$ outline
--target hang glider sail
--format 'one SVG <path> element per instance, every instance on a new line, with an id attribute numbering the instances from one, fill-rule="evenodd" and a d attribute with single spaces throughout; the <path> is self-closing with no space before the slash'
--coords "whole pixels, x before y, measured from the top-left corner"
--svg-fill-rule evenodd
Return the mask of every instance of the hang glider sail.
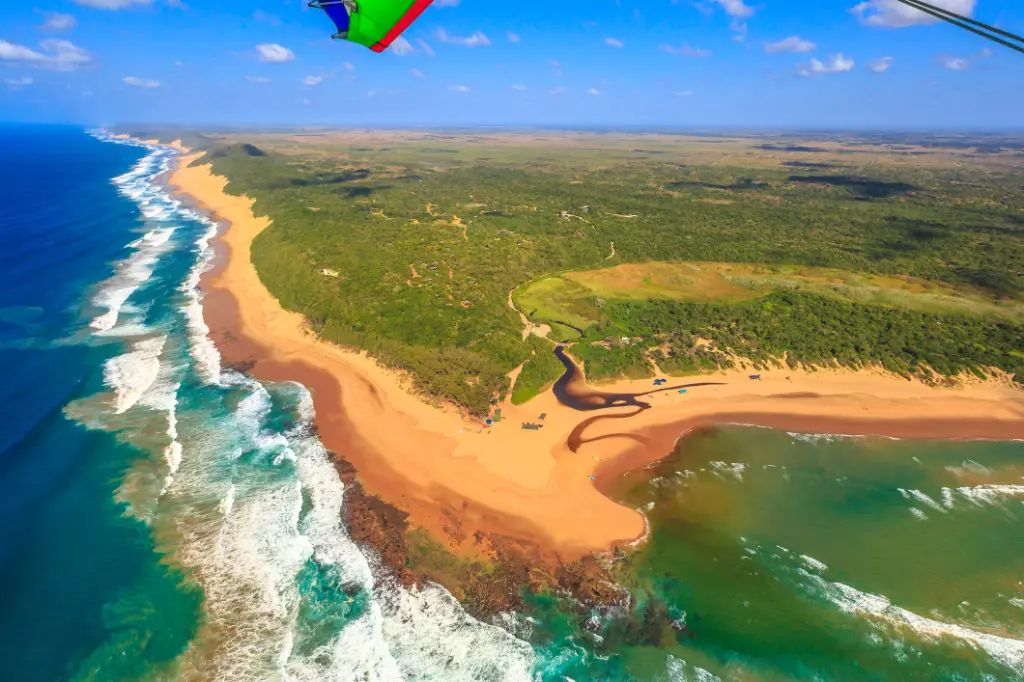
<path id="1" fill-rule="evenodd" d="M 430 4 L 433 0 L 312 0 L 309 4 L 310 8 L 321 9 L 331 18 L 338 30 L 332 37 L 362 44 L 376 52 L 382 52 L 410 26 Z"/>

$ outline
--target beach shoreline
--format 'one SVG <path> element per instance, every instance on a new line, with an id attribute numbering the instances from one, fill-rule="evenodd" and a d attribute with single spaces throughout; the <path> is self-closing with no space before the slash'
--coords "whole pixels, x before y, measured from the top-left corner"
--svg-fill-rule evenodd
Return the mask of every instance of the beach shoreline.
<path id="1" fill-rule="evenodd" d="M 251 200 L 225 193 L 226 179 L 213 175 L 209 165 L 189 166 L 202 155 L 184 153 L 167 183 L 224 226 L 215 240 L 215 267 L 202 277 L 204 318 L 225 363 L 267 381 L 298 381 L 312 392 L 317 425 L 324 446 L 353 465 L 365 490 L 407 514 L 411 525 L 425 529 L 452 549 L 471 553 L 479 547 L 481 533 L 527 541 L 562 560 L 573 560 L 634 542 L 648 531 L 643 515 L 614 501 L 603 493 L 619 475 L 667 456 L 679 439 L 696 428 L 737 422 L 804 433 L 867 434 L 897 438 L 1024 439 L 1024 393 L 1004 381 L 974 382 L 943 389 L 872 370 L 766 370 L 753 382 L 742 369 L 672 382 L 713 381 L 721 384 L 644 397 L 651 407 L 633 414 L 635 408 L 612 408 L 586 413 L 561 405 L 550 388 L 524 405 L 502 404 L 503 420 L 488 429 L 468 419 L 456 408 L 429 404 L 411 392 L 409 379 L 362 354 L 320 341 L 309 334 L 300 314 L 284 310 L 261 282 L 248 254 L 251 242 L 271 221 L 253 216 Z M 650 379 L 601 385 L 596 391 L 643 393 L 651 390 Z M 569 435 L 594 415 L 601 416 L 586 427 L 577 449 L 567 446 Z M 546 413 L 542 431 L 522 430 L 519 422 L 535 422 Z"/>

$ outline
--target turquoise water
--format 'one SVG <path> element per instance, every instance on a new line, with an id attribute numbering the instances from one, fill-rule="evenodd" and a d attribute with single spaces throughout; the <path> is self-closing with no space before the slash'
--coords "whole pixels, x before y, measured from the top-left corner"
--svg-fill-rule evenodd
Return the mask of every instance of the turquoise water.
<path id="1" fill-rule="evenodd" d="M 1024 671 L 1024 572 L 1022 537 L 1024 456 L 1019 443 L 948 444 L 803 437 L 759 429 L 729 428 L 686 438 L 671 458 L 624 479 L 615 494 L 648 515 L 652 536 L 637 552 L 607 561 L 617 582 L 630 591 L 622 608 L 592 611 L 557 595 L 533 596 L 526 611 L 481 624 L 442 589 L 405 590 L 350 540 L 342 522 L 344 488 L 314 432 L 311 396 L 300 385 L 260 383 L 223 367 L 202 320 L 198 276 L 209 264 L 215 224 L 167 194 L 158 179 L 174 158 L 170 150 L 124 144 L 71 128 L 0 129 L 4 150 L 0 204 L 0 391 L 5 409 L 0 412 L 0 648 L 11 680 L 318 680 L 1015 680 Z"/>

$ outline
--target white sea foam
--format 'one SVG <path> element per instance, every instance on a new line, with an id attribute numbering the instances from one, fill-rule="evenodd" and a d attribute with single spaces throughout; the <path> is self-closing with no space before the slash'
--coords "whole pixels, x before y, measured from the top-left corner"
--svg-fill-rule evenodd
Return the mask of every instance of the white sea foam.
<path id="1" fill-rule="evenodd" d="M 825 442 L 831 442 L 839 440 L 856 439 L 861 439 L 865 438 L 864 436 L 848 434 L 825 434 L 811 433 L 787 432 L 787 435 L 799 441 L 810 443 Z"/>
<path id="2" fill-rule="evenodd" d="M 667 658 L 667 677 L 670 682 L 722 682 L 720 678 L 706 670 L 670 655 Z"/>
<path id="3" fill-rule="evenodd" d="M 712 468 L 712 473 L 722 478 L 728 476 L 738 481 L 743 481 L 743 473 L 746 468 L 746 464 L 737 462 L 732 463 L 728 463 L 720 461 L 709 462 Z"/>
<path id="4" fill-rule="evenodd" d="M 941 513 L 946 513 L 947 509 L 945 508 L 928 495 L 919 490 L 898 488 L 898 491 L 907 499 L 916 501 L 932 509 Z"/>
<path id="5" fill-rule="evenodd" d="M 199 288 L 200 278 L 212 259 L 213 255 L 210 243 L 217 233 L 217 225 L 213 221 L 205 220 L 207 230 L 197 241 L 198 259 L 181 288 L 188 300 L 183 311 L 186 317 L 190 336 L 190 350 L 204 379 L 211 383 L 219 383 L 221 378 L 221 356 L 209 335 L 209 329 L 204 320 L 202 302 L 202 294 Z"/>
<path id="6" fill-rule="evenodd" d="M 135 250 L 126 258 L 115 265 L 115 274 L 101 284 L 93 299 L 94 305 L 105 310 L 90 322 L 90 328 L 100 332 L 109 332 L 113 330 L 127 301 L 152 275 L 160 256 L 171 247 L 170 242 L 176 228 L 158 225 L 175 217 L 175 210 L 179 203 L 153 182 L 156 175 L 168 169 L 173 152 L 165 148 L 151 147 L 150 153 L 138 162 L 130 172 L 112 179 L 120 193 L 130 198 L 138 204 L 150 227 L 144 235 L 128 244 L 127 248 Z"/>
<path id="7" fill-rule="evenodd" d="M 885 596 L 863 592 L 842 583 L 828 581 L 820 576 L 802 570 L 803 575 L 814 583 L 828 600 L 845 612 L 866 616 L 889 627 L 910 629 L 920 637 L 932 640 L 952 638 L 984 651 L 994 659 L 1019 674 L 1024 673 L 1024 641 L 980 632 L 957 624 L 946 623 L 919 615 L 896 606 Z"/>
<path id="8" fill-rule="evenodd" d="M 114 391 L 114 410 L 117 415 L 123 413 L 135 405 L 156 381 L 160 368 L 159 357 L 167 340 L 167 336 L 159 336 L 133 343 L 131 352 L 110 359 L 104 365 L 104 383 Z"/>
<path id="9" fill-rule="evenodd" d="M 807 555 L 801 554 L 800 559 L 809 567 L 818 572 L 823 572 L 827 570 L 828 566 L 822 562 Z"/>
<path id="10" fill-rule="evenodd" d="M 970 487 L 963 487 L 957 488 L 957 493 L 975 505 L 980 506 L 998 504 L 1012 498 L 1024 497 L 1024 485 L 1007 485 L 989 484 Z"/>
<path id="11" fill-rule="evenodd" d="M 924 521 L 929 518 L 925 512 L 920 509 L 916 507 L 912 507 L 908 509 L 912 515 L 919 520 Z"/>

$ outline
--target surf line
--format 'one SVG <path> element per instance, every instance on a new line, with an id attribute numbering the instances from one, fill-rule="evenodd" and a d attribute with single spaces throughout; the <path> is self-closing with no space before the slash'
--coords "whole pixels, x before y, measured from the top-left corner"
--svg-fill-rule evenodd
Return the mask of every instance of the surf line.
<path id="1" fill-rule="evenodd" d="M 631 439 L 648 446 L 650 440 L 637 434 L 623 433 L 606 434 L 592 439 L 583 439 L 583 432 L 594 423 L 606 419 L 627 419 L 635 416 L 652 407 L 650 403 L 639 399 L 647 396 L 667 391 L 706 386 L 724 385 L 724 382 L 698 382 L 668 386 L 641 393 L 610 393 L 596 390 L 585 383 L 579 368 L 565 352 L 564 345 L 558 344 L 553 351 L 566 370 L 553 385 L 553 392 L 559 403 L 575 410 L 587 412 L 617 407 L 637 407 L 635 411 L 626 414 L 606 415 L 599 415 L 586 419 L 578 424 L 568 437 L 567 444 L 570 450 L 575 453 L 584 444 L 599 440 L 618 437 Z"/>

